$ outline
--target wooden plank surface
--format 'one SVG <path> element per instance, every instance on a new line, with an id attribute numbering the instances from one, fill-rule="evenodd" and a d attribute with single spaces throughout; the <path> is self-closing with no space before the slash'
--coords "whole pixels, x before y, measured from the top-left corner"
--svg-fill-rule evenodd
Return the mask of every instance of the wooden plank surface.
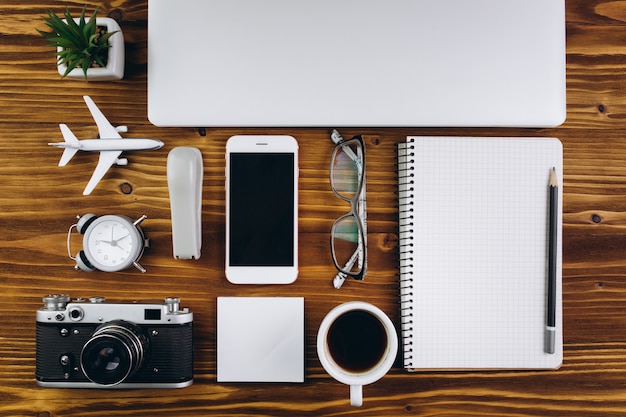
<path id="1" fill-rule="evenodd" d="M 606 416 L 626 414 L 626 1 L 567 0 L 567 29 L 568 117 L 565 124 L 556 129 L 345 129 L 342 135 L 365 134 L 368 158 L 368 211 L 370 271 L 364 283 L 349 282 L 338 292 L 330 284 L 334 271 L 328 245 L 330 224 L 348 208 L 330 192 L 327 168 L 332 146 L 326 129 L 207 129 L 205 137 L 192 128 L 156 128 L 147 121 L 147 0 L 86 3 L 119 20 L 125 33 L 128 62 L 124 81 L 103 83 L 60 80 L 45 42 L 34 29 L 44 27 L 41 18 L 50 7 L 60 12 L 65 4 L 78 13 L 84 2 L 10 0 L 0 3 L 0 285 L 4 302 L 0 303 L 0 416 L 140 416 L 166 414 L 182 416 L 227 415 L 293 415 L 536 416 Z M 315 349 L 316 330 L 325 314 L 338 303 L 359 299 L 377 304 L 398 324 L 394 146 L 408 134 L 556 136 L 564 145 L 564 268 L 563 272 L 564 364 L 559 371 L 455 372 L 405 373 L 398 360 L 389 375 L 364 389 L 364 407 L 350 408 L 347 387 L 331 379 L 321 367 Z M 195 314 L 195 384 L 181 390 L 66 390 L 37 388 L 34 379 L 34 313 L 41 305 L 41 297 L 52 292 L 67 292 L 76 297 L 98 295 L 124 300 L 178 296 Z M 300 143 L 300 277 L 289 286 L 233 286 L 224 278 L 224 146 L 229 135 L 254 132 L 292 134 Z M 280 295 L 305 297 L 306 331 L 305 384 L 217 384 L 216 379 L 216 297 L 224 295 Z M 143 225 L 153 245 L 142 261 L 148 273 L 129 270 L 118 274 L 76 272 L 66 252 L 66 233 L 76 216 L 89 212 L 149 216 Z M 127 124 L 129 137 L 154 137 L 167 143 L 160 151 L 129 154 L 129 166 L 112 168 L 91 196 L 80 195 L 98 159 L 95 155 L 78 154 L 67 167 L 56 167 L 61 152 L 46 145 L 61 138 L 57 123 L 66 122 L 80 138 L 97 134 L 81 95 L 91 95 L 113 124 Z M 166 178 L 166 155 L 175 146 L 196 146 L 202 151 L 205 167 L 203 213 L 203 253 L 199 261 L 177 261 L 172 258 L 170 211 Z M 124 183 L 133 187 L 128 195 L 122 191 Z"/>

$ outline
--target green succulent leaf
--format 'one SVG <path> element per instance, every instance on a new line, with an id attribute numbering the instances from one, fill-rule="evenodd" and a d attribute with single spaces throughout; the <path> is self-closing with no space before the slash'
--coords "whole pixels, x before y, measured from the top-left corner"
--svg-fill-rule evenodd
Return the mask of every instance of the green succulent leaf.
<path id="1" fill-rule="evenodd" d="M 110 47 L 109 38 L 118 31 L 103 34 L 99 31 L 96 22 L 98 7 L 94 10 L 93 14 L 88 20 L 85 16 L 86 8 L 85 6 L 76 22 L 72 16 L 67 6 L 63 14 L 64 18 L 60 17 L 51 10 L 47 11 L 47 16 L 42 19 L 50 29 L 50 33 L 37 29 L 40 34 L 49 41 L 51 46 L 61 49 L 53 54 L 58 57 L 58 63 L 66 65 L 67 69 L 62 77 L 67 76 L 74 68 L 81 68 L 87 77 L 87 71 L 94 63 L 102 67 L 106 66 L 106 58 Z"/>

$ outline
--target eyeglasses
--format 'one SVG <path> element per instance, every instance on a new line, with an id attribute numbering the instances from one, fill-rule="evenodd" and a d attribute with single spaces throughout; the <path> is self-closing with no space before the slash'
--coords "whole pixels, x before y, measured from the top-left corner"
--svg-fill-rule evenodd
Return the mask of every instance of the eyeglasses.
<path id="1" fill-rule="evenodd" d="M 331 188 L 336 196 L 350 204 L 350 211 L 336 219 L 332 225 L 330 243 L 332 256 L 335 266 L 339 272 L 333 279 L 333 286 L 339 290 L 348 275 L 361 281 L 367 273 L 367 245 L 366 212 L 365 147 L 361 135 L 345 141 L 337 131 L 333 130 L 330 138 L 337 144 L 331 156 L 330 171 L 330 180 Z"/>

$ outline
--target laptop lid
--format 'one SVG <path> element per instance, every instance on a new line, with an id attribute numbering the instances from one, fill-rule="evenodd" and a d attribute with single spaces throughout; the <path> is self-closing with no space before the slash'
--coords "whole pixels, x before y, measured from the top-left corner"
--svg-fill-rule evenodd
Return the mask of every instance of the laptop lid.
<path id="1" fill-rule="evenodd" d="M 549 127 L 561 124 L 565 119 L 565 19 L 564 0 L 149 0 L 148 41 L 148 117 L 153 124 L 160 126 L 359 126 L 494 126 Z"/>

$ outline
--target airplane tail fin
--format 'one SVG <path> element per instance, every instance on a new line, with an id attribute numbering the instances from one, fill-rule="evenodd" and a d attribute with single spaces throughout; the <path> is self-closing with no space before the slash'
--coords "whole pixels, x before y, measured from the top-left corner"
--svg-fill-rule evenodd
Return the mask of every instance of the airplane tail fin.
<path id="1" fill-rule="evenodd" d="M 69 147 L 65 148 L 58 166 L 65 166 L 69 162 L 79 149 L 76 147 Z M 78 143 L 79 141 L 67 125 L 63 124 L 59 124 L 61 131 L 66 143 Z"/>

